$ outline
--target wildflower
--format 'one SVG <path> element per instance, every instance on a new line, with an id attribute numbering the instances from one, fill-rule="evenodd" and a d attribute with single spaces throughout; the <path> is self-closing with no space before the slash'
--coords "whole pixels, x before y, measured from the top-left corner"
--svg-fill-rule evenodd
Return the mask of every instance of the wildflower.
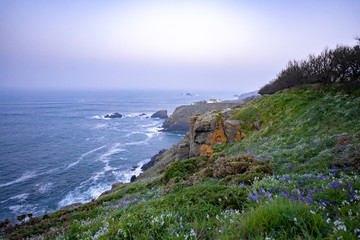
<path id="1" fill-rule="evenodd" d="M 310 211 L 311 214 L 315 214 L 315 212 L 311 210 Z"/>
<path id="2" fill-rule="evenodd" d="M 294 218 L 294 222 L 297 222 L 297 218 Z"/>
<path id="3" fill-rule="evenodd" d="M 191 236 L 196 236 L 196 234 L 194 230 L 192 229 L 191 228 L 190 235 Z"/>
<path id="4" fill-rule="evenodd" d="M 217 200 L 220 202 L 223 200 L 220 198 Z"/>
<path id="5" fill-rule="evenodd" d="M 219 233 L 222 233 L 222 230 L 219 230 Z"/>
<path id="6" fill-rule="evenodd" d="M 331 220 L 330 218 L 327 218 L 326 222 L 329 224 Z"/>

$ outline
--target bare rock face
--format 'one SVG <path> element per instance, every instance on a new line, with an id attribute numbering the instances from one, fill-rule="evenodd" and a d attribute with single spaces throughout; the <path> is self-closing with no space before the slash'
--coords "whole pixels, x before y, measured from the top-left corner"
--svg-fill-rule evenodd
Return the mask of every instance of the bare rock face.
<path id="1" fill-rule="evenodd" d="M 183 160 L 193 157 L 212 154 L 216 145 L 220 143 L 232 143 L 240 140 L 250 131 L 255 131 L 260 129 L 260 125 L 257 124 L 258 119 L 254 122 L 242 122 L 239 120 L 232 119 L 235 112 L 239 110 L 239 108 L 235 109 L 228 108 L 218 111 L 214 110 L 203 114 L 197 114 L 189 118 L 189 122 L 190 130 L 179 143 L 168 150 L 158 155 L 156 159 L 153 171 L 159 171 L 159 169 L 163 169 L 174 161 Z M 143 178 L 148 173 L 144 173 L 140 174 L 139 178 Z"/>
<path id="2" fill-rule="evenodd" d="M 242 138 L 240 133 L 241 129 L 240 120 L 228 120 L 224 121 L 224 126 L 225 134 L 227 137 L 228 142 L 231 143 L 238 141 Z"/>
<path id="3" fill-rule="evenodd" d="M 201 104 L 187 105 L 181 106 L 176 108 L 174 112 L 169 118 L 165 120 L 162 126 L 164 130 L 162 131 L 173 132 L 186 132 L 190 130 L 191 118 L 197 114 L 204 114 L 210 111 L 219 111 L 226 108 L 238 106 L 241 103 L 237 102 L 222 102 L 218 103 L 209 103 Z"/>
<path id="4" fill-rule="evenodd" d="M 151 117 L 151 118 L 155 118 L 166 119 L 168 118 L 167 111 L 168 110 L 162 110 L 155 112 Z"/>

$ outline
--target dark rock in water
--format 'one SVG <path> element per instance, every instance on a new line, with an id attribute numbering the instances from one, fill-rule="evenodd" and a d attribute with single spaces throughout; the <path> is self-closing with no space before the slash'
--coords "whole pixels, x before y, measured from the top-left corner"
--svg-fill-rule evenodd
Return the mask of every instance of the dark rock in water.
<path id="1" fill-rule="evenodd" d="M 22 215 L 17 216 L 17 220 L 21 222 L 22 220 L 26 218 L 26 214 L 22 214 Z"/>
<path id="2" fill-rule="evenodd" d="M 164 150 L 160 150 L 159 153 L 154 155 L 149 162 L 145 164 L 141 167 L 142 171 L 144 171 L 155 165 L 156 160 L 157 156 L 158 156 L 166 151 L 166 149 L 162 149 Z"/>
<path id="3" fill-rule="evenodd" d="M 138 116 L 145 116 L 147 114 L 143 113 Z"/>
<path id="4" fill-rule="evenodd" d="M 165 119 L 168 118 L 167 111 L 168 110 L 161 110 L 156 112 L 150 117 L 155 118 Z"/>
<path id="5" fill-rule="evenodd" d="M 72 209 L 77 208 L 83 205 L 82 203 L 75 203 L 68 205 L 64 207 L 60 208 L 60 210 L 68 210 Z"/>
<path id="6" fill-rule="evenodd" d="M 11 221 L 8 219 L 3 220 L 5 221 L 0 222 L 0 229 L 3 228 L 5 228 Z"/>
<path id="7" fill-rule="evenodd" d="M 190 96 L 190 97 L 194 96 L 194 94 L 188 93 L 186 93 L 186 96 Z"/>
<path id="8" fill-rule="evenodd" d="M 138 166 L 133 166 L 131 171 L 135 171 Z"/>
<path id="9" fill-rule="evenodd" d="M 130 182 L 134 182 L 136 179 L 136 175 L 133 175 L 130 180 Z"/>
<path id="10" fill-rule="evenodd" d="M 111 114 L 110 115 L 108 114 L 103 117 L 106 118 L 112 118 L 110 119 L 117 118 L 121 118 L 122 116 L 123 115 L 117 112 Z"/>

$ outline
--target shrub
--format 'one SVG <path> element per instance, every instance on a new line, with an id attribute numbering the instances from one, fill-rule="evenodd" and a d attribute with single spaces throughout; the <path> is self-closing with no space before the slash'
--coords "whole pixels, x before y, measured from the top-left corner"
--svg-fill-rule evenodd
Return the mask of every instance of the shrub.
<path id="1" fill-rule="evenodd" d="M 264 86 L 259 90 L 259 94 L 272 94 L 278 91 L 298 85 L 321 83 L 325 84 L 334 83 L 340 83 L 346 86 L 360 86 L 360 45 L 353 46 L 355 47 L 339 46 L 336 49 L 332 50 L 325 49 L 319 56 L 310 55 L 306 60 L 300 61 L 290 61 L 285 69 L 284 69 L 278 74 L 277 78 Z"/>

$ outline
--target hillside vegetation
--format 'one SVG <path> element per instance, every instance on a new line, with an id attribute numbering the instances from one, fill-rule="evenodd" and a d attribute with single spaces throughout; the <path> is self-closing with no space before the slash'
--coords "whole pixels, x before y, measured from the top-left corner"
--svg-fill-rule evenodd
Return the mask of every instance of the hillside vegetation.
<path id="1" fill-rule="evenodd" d="M 299 85 L 320 83 L 325 84 L 336 83 L 340 83 L 342 88 L 360 87 L 360 38 L 357 38 L 357 45 L 352 47 L 346 46 L 338 46 L 334 49 L 325 49 L 320 55 L 309 55 L 307 59 L 299 61 L 294 60 L 289 62 L 286 68 L 282 70 L 274 80 L 268 84 L 262 87 L 259 91 L 260 94 L 272 94 L 280 90 L 293 87 Z"/>
<path id="2" fill-rule="evenodd" d="M 337 86 L 332 84 L 325 87 L 320 85 L 304 85 L 253 100 L 235 111 L 233 118 L 246 122 L 256 121 L 260 125 L 260 130 L 249 128 L 245 137 L 238 142 L 219 144 L 211 154 L 172 163 L 147 179 L 121 186 L 111 195 L 93 201 L 73 210 L 60 211 L 37 218 L 33 218 L 19 226 L 7 227 L 3 233 L 4 238 L 16 239 L 29 236 L 35 239 L 47 238 L 60 239 L 356 239 L 360 237 L 360 181 L 359 177 L 360 163 L 360 92 L 358 88 L 348 93 L 337 90 Z"/>

